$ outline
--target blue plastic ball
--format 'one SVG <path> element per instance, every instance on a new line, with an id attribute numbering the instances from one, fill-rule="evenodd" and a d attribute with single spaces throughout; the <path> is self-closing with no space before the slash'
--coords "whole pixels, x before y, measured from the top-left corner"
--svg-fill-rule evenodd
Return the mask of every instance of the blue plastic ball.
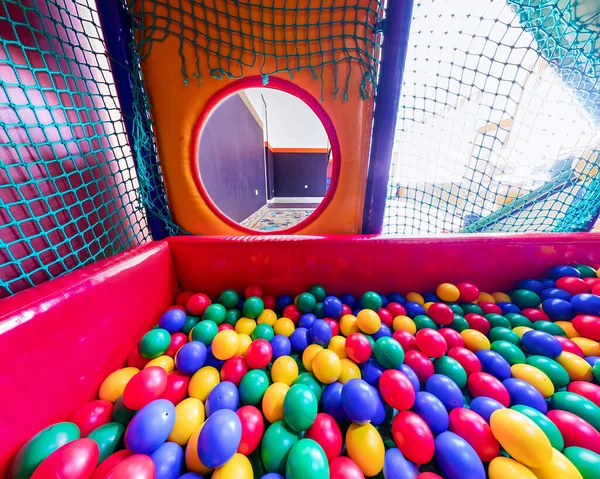
<path id="1" fill-rule="evenodd" d="M 404 305 L 407 314 L 410 318 L 414 318 L 419 315 L 425 315 L 425 311 L 423 307 L 418 303 L 414 302 L 406 302 Z"/>
<path id="2" fill-rule="evenodd" d="M 188 472 L 178 478 L 181 479 L 202 479 L 204 478 L 200 475 L 196 473 L 192 472 Z"/>
<path id="3" fill-rule="evenodd" d="M 371 336 L 376 342 L 379 338 L 384 337 L 389 337 L 393 336 L 388 326 L 382 323 L 379 330 Z"/>
<path id="4" fill-rule="evenodd" d="M 555 287 L 555 283 L 552 279 L 547 278 L 540 280 L 541 284 L 542 284 L 544 289 L 553 288 Z"/>
<path id="5" fill-rule="evenodd" d="M 175 361 L 177 368 L 181 373 L 191 375 L 193 374 L 205 365 L 208 351 L 206 346 L 201 341 L 192 341 L 183 345 L 176 354 Z"/>
<path id="6" fill-rule="evenodd" d="M 347 305 L 350 309 L 354 308 L 356 304 L 356 300 L 353 295 L 347 293 L 345 294 L 341 294 L 339 298 L 343 304 Z"/>
<path id="7" fill-rule="evenodd" d="M 155 479 L 179 479 L 184 463 L 184 452 L 182 448 L 179 444 L 172 442 L 167 442 L 162 445 L 150 455 L 155 467 Z"/>
<path id="8" fill-rule="evenodd" d="M 372 386 L 378 387 L 379 381 L 381 375 L 385 369 L 376 359 L 371 358 L 360 366 L 361 374 L 362 379 Z"/>
<path id="9" fill-rule="evenodd" d="M 186 313 L 180 309 L 176 308 L 166 311 L 161 317 L 159 323 L 159 327 L 166 330 L 170 333 L 174 333 L 178 331 L 184 326 L 186 319 Z"/>
<path id="10" fill-rule="evenodd" d="M 446 409 L 450 411 L 455 408 L 463 406 L 463 398 L 461 390 L 453 380 L 441 374 L 434 374 L 428 378 L 425 385 L 426 391 L 435 396 L 440 400 Z"/>
<path id="11" fill-rule="evenodd" d="M 332 338 L 332 329 L 330 325 L 327 321 L 320 319 L 316 319 L 313 323 L 309 329 L 312 342 L 321 346 L 326 346 Z"/>
<path id="12" fill-rule="evenodd" d="M 149 403 L 139 410 L 131 420 L 125 432 L 125 445 L 133 454 L 150 454 L 158 449 L 167 439 L 175 423 L 175 407 L 170 401 L 163 399 L 159 399 Z"/>
<path id="13" fill-rule="evenodd" d="M 592 367 L 598 362 L 600 362 L 600 356 L 588 356 L 584 358 Z"/>
<path id="14" fill-rule="evenodd" d="M 581 314 L 586 314 L 598 316 L 600 315 L 600 297 L 594 294 L 586 293 L 573 296 L 571 300 L 571 304 L 576 313 Z"/>
<path id="15" fill-rule="evenodd" d="M 323 301 L 323 311 L 326 317 L 334 319 L 338 319 L 342 313 L 342 301 L 334 296 L 327 296 Z"/>
<path id="16" fill-rule="evenodd" d="M 484 396 L 480 396 L 473 399 L 470 404 L 470 408 L 475 412 L 481 416 L 485 421 L 489 423 L 491 415 L 496 410 L 504 408 L 502 404 L 495 400 L 491 398 Z"/>
<path id="17" fill-rule="evenodd" d="M 420 382 L 414 370 L 405 364 L 402 364 L 398 369 L 408 377 L 412 384 L 415 391 L 417 393 L 420 389 Z"/>
<path id="18" fill-rule="evenodd" d="M 321 404 L 323 408 L 323 411 L 331 416 L 339 423 L 343 423 L 348 419 L 342 407 L 342 394 L 343 384 L 339 382 L 335 382 L 328 385 L 324 390 L 321 397 Z"/>
<path id="19" fill-rule="evenodd" d="M 213 468 L 221 467 L 234 456 L 237 450 L 241 441 L 242 433 L 242 427 L 240 419 L 235 412 L 228 409 L 222 409 L 209 416 L 203 426 L 199 436 L 197 445 L 199 458 L 202 463 L 208 467 Z"/>
<path id="20" fill-rule="evenodd" d="M 294 300 L 292 296 L 286 294 L 278 297 L 276 301 L 276 309 L 280 312 L 282 312 L 285 308 L 286 307 L 292 304 L 293 304 Z"/>
<path id="21" fill-rule="evenodd" d="M 419 472 L 416 466 L 411 462 L 406 459 L 398 448 L 391 448 L 386 451 L 384 458 L 383 475 L 384 479 L 414 479 L 418 476 Z"/>
<path id="22" fill-rule="evenodd" d="M 376 414 L 377 410 L 377 403 L 378 399 L 374 394 L 372 389 L 369 384 L 361 379 L 353 378 L 343 385 L 341 393 L 341 401 L 342 407 L 347 417 L 353 422 L 359 424 L 364 424 L 371 421 Z"/>
<path id="23" fill-rule="evenodd" d="M 382 424 L 385 420 L 387 411 L 386 410 L 386 405 L 378 390 L 372 386 L 370 386 L 372 393 L 374 396 L 376 404 L 375 414 L 371 419 L 371 424 L 374 426 L 378 426 Z"/>
<path id="24" fill-rule="evenodd" d="M 434 292 L 426 292 L 422 295 L 425 302 L 440 302 L 440 300 L 436 293 Z"/>
<path id="25" fill-rule="evenodd" d="M 243 296 L 244 295 L 239 295 L 238 301 L 235 307 L 235 309 L 237 309 L 242 312 L 245 299 Z"/>
<path id="26" fill-rule="evenodd" d="M 564 277 L 568 277 L 566 276 L 581 278 L 581 272 L 574 267 L 567 265 L 559 265 L 551 268 L 548 275 L 554 280 Z"/>
<path id="27" fill-rule="evenodd" d="M 532 331 L 527 331 L 521 338 L 523 347 L 532 355 L 540 355 L 552 358 L 558 357 L 562 352 L 562 346 L 556 338 L 548 333 L 541 331 L 534 330 Z"/>
<path id="28" fill-rule="evenodd" d="M 389 300 L 388 299 L 385 295 L 381 294 L 379 294 L 379 295 L 381 299 L 382 304 L 382 308 L 384 308 L 389 304 Z"/>
<path id="29" fill-rule="evenodd" d="M 502 314 L 504 315 L 512 313 L 520 314 L 521 313 L 521 309 L 513 303 L 507 302 L 501 302 L 497 303 L 497 305 L 502 310 Z"/>
<path id="30" fill-rule="evenodd" d="M 237 388 L 234 383 L 227 381 L 223 381 L 216 385 L 209 394 L 206 400 L 205 405 L 206 415 L 210 416 L 220 410 L 225 409 L 235 411 L 238 409 L 239 403 L 239 393 Z"/>
<path id="31" fill-rule="evenodd" d="M 486 479 L 486 474 L 482 462 L 473 447 L 458 435 L 450 431 L 446 431 L 435 438 L 435 458 L 444 478 L 449 479 Z"/>
<path id="32" fill-rule="evenodd" d="M 540 281 L 533 279 L 527 279 L 518 281 L 516 289 L 523 289 L 527 290 L 532 291 L 539 295 L 543 291 L 544 287 Z"/>
<path id="33" fill-rule="evenodd" d="M 395 302 L 403 305 L 407 302 L 406 301 L 403 295 L 399 293 L 389 293 L 387 296 L 389 302 Z"/>
<path id="34" fill-rule="evenodd" d="M 434 434 L 439 434 L 447 430 L 449 426 L 449 416 L 446 408 L 439 398 L 428 392 L 421 391 L 416 394 L 414 406 L 413 404 L 412 410 L 424 420 Z"/>
<path id="35" fill-rule="evenodd" d="M 272 359 L 273 361 L 282 356 L 287 356 L 291 354 L 292 347 L 290 341 L 287 336 L 281 335 L 275 335 L 270 342 L 272 348 L 273 354 Z"/>
<path id="36" fill-rule="evenodd" d="M 289 337 L 291 345 L 293 351 L 299 353 L 303 352 L 306 348 L 311 342 L 310 335 L 309 331 L 305 328 L 296 328 Z"/>
<path id="37" fill-rule="evenodd" d="M 283 476 L 275 472 L 270 472 L 272 473 L 267 473 L 267 474 L 261 477 L 261 479 L 285 479 Z"/>
<path id="38" fill-rule="evenodd" d="M 225 361 L 224 360 L 220 360 L 215 357 L 212 352 L 212 345 L 207 348 L 207 358 L 206 356 L 205 366 L 209 366 L 213 367 L 217 369 L 220 369 L 222 365 Z"/>
<path id="39" fill-rule="evenodd" d="M 566 321 L 570 320 L 575 316 L 574 311 L 570 301 L 556 298 L 553 298 L 542 301 L 542 307 L 545 313 L 549 316 L 551 320 L 556 321 Z"/>
<path id="40" fill-rule="evenodd" d="M 480 362 L 482 367 L 482 371 L 493 376 L 502 381 L 512 376 L 510 365 L 501 355 L 494 351 L 490 350 L 480 350 L 475 353 Z"/>
<path id="41" fill-rule="evenodd" d="M 525 405 L 536 409 L 544 414 L 548 411 L 548 406 L 541 393 L 530 384 L 522 380 L 515 378 L 510 378 L 503 381 L 502 383 L 510 394 L 510 405 Z"/>
<path id="42" fill-rule="evenodd" d="M 304 328 L 309 329 L 317 318 L 315 314 L 311 313 L 303 313 L 298 322 L 297 327 L 301 327 Z"/>
<path id="43" fill-rule="evenodd" d="M 541 295 L 541 299 L 544 301 L 550 299 L 561 299 L 567 301 L 571 301 L 571 295 L 567 291 L 557 288 L 547 288 L 542 291 Z"/>

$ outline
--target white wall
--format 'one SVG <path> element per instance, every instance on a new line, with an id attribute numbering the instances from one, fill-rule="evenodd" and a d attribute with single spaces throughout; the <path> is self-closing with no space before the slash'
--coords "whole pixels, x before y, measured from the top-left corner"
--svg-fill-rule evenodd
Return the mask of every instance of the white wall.
<path id="1" fill-rule="evenodd" d="M 244 92 L 262 119 L 266 129 L 268 124 L 268 141 L 272 148 L 325 148 L 329 146 L 327 135 L 323 126 L 316 114 L 301 100 L 288 93 L 267 88 L 253 88 L 244 90 Z M 268 121 L 265 121 L 262 95 L 267 105 L 268 115 Z"/>

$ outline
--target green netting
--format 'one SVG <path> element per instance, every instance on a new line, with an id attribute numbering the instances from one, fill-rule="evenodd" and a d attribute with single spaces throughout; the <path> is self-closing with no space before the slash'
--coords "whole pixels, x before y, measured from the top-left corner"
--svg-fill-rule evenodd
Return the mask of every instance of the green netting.
<path id="1" fill-rule="evenodd" d="M 600 205 L 600 3 L 596 0 L 445 0 L 420 0 L 415 3 L 401 101 L 384 228 L 385 232 L 405 234 L 475 232 L 583 231 L 593 226 Z"/>
<path id="2" fill-rule="evenodd" d="M 191 75 L 201 83 L 203 67 L 214 77 L 242 78 L 246 68 L 259 65 L 266 85 L 269 74 L 288 73 L 293 79 L 293 73 L 302 69 L 310 69 L 315 80 L 321 79 L 323 85 L 323 65 L 333 65 L 333 93 L 335 97 L 343 85 L 343 97 L 347 99 L 352 68 L 359 68 L 362 75 L 360 93 L 364 99 L 374 90 L 378 68 L 379 49 L 384 23 L 384 9 L 381 0 L 237 0 L 233 1 L 213 0 L 170 1 L 166 0 L 125 0 L 136 21 L 139 52 L 142 60 L 150 54 L 154 42 L 162 42 L 170 36 L 178 36 L 183 78 L 186 85 Z M 195 52 L 194 64 L 190 66 L 183 51 L 188 44 Z M 344 78 L 338 78 L 338 67 L 341 63 L 349 66 Z M 206 53 L 207 65 L 201 65 L 200 52 Z"/>
<path id="3" fill-rule="evenodd" d="M 94 0 L 0 0 L 0 280 L 0 298 L 148 240 L 149 235 L 138 189 L 138 182 L 100 28 Z"/>

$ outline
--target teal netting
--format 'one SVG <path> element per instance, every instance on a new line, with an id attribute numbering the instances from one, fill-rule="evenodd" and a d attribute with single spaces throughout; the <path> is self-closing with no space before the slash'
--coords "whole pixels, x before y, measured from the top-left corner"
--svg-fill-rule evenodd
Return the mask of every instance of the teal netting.
<path id="1" fill-rule="evenodd" d="M 138 189 L 138 182 L 93 0 L 0 0 L 0 298 L 148 240 L 149 235 Z"/>
<path id="2" fill-rule="evenodd" d="M 384 23 L 383 0 L 238 0 L 234 1 L 214 0 L 184 0 L 175 2 L 167 0 L 124 0 L 136 20 L 138 45 L 142 60 L 150 54 L 154 42 L 160 42 L 173 35 L 178 38 L 184 83 L 188 83 L 191 75 L 201 84 L 203 67 L 214 77 L 242 78 L 246 68 L 259 65 L 266 85 L 269 74 L 288 73 L 293 79 L 293 73 L 306 68 L 324 85 L 323 67 L 331 64 L 333 68 L 333 96 L 342 90 L 344 99 L 348 98 L 350 77 L 354 68 L 359 68 L 362 76 L 360 95 L 365 98 L 374 91 L 378 69 L 379 49 Z M 194 65 L 189 65 L 183 50 L 190 45 L 195 52 Z M 338 79 L 338 69 L 341 64 L 345 64 L 347 73 Z M 207 65 L 203 65 L 200 59 L 200 51 L 206 54 Z"/>
<path id="3" fill-rule="evenodd" d="M 405 234 L 475 232 L 583 231 L 593 226 L 600 203 L 600 3 L 596 0 L 445 0 L 417 0 L 414 9 L 401 101 L 384 228 L 385 232 Z"/>

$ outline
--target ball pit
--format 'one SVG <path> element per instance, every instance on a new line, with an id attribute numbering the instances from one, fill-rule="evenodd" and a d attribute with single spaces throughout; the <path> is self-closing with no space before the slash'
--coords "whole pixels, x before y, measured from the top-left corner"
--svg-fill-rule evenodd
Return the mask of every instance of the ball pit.
<path id="1" fill-rule="evenodd" d="M 9 477 L 24 478 L 62 477 L 66 470 L 75 477 L 111 478 L 128 477 L 245 479 L 358 478 L 377 476 L 386 479 L 477 478 L 588 479 L 597 478 L 600 459 L 600 299 L 595 269 L 588 266 L 559 265 L 548 272 L 548 278 L 520 280 L 512 292 L 483 292 L 472 283 L 441 283 L 432 292 L 382 295 L 370 290 L 361 296 L 332 295 L 318 284 L 294 296 L 269 297 L 258 284 L 247 287 L 242 294 L 228 289 L 212 300 L 204 294 L 184 293 L 157 320 L 157 327 L 147 332 L 133 348 L 125 366 L 109 375 L 99 388 L 98 398 L 80 407 L 68 420 L 45 428 L 22 447 L 13 460 Z"/>

